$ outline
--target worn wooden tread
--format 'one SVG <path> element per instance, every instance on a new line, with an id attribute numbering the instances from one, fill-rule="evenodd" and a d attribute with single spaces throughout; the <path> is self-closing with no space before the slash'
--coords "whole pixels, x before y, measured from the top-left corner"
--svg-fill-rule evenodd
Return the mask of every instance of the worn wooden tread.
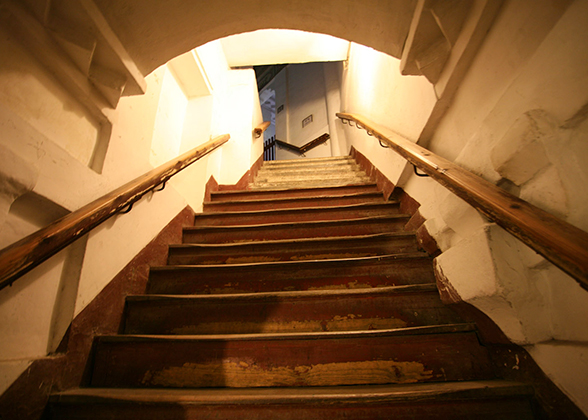
<path id="1" fill-rule="evenodd" d="M 250 186 L 252 188 L 260 184 L 274 184 L 278 185 L 292 183 L 304 183 L 320 185 L 322 183 L 329 185 L 339 182 L 346 185 L 353 184 L 368 184 L 373 183 L 372 179 L 364 173 L 339 173 L 335 171 L 330 172 L 322 171 L 317 172 L 313 171 L 309 171 L 305 173 L 297 173 L 293 172 L 274 174 L 269 174 L 263 173 L 257 176 L 254 181 Z"/>
<path id="2" fill-rule="evenodd" d="M 277 180 L 267 180 L 265 181 L 261 180 L 250 185 L 250 191 L 263 191 L 267 189 L 271 189 L 284 186 L 295 187 L 295 188 L 304 186 L 308 187 L 313 186 L 343 186 L 358 185 L 358 182 L 365 182 L 367 186 L 372 181 L 367 177 L 363 181 L 357 177 L 349 178 L 335 177 L 330 179 L 318 179 L 312 178 Z"/>
<path id="3" fill-rule="evenodd" d="M 377 188 L 377 184 L 374 182 L 367 184 L 361 184 L 341 186 L 331 186 L 321 187 L 315 186 L 306 188 L 302 187 L 295 188 L 295 190 L 300 191 L 306 192 L 311 191 L 338 190 L 349 188 L 353 188 L 362 189 L 366 187 L 373 187 Z M 246 195 L 253 192 L 248 190 L 220 190 L 211 192 L 211 195 L 215 196 L 232 195 Z M 269 195 L 272 193 L 288 192 L 294 190 L 291 188 L 285 188 L 281 188 L 267 189 L 263 191 L 264 194 Z M 376 193 L 381 195 L 382 193 L 378 191 Z M 322 196 L 316 196 L 319 197 L 324 197 Z"/>
<path id="4" fill-rule="evenodd" d="M 394 207 L 399 205 L 399 201 L 395 200 L 390 200 L 377 203 L 361 203 L 346 205 L 327 207 L 315 206 L 294 208 L 253 210 L 237 211 L 229 211 L 216 214 L 214 213 L 197 213 L 194 218 L 204 218 L 221 217 L 225 218 L 246 215 L 259 215 L 261 217 L 272 214 L 303 213 L 318 212 L 342 210 L 359 210 L 375 208 L 376 209 L 390 207 Z"/>
<path id="5" fill-rule="evenodd" d="M 388 220 L 409 219 L 411 215 L 405 214 L 392 214 L 390 215 L 365 217 L 354 219 L 325 220 L 313 221 L 291 222 L 280 222 L 264 224 L 227 226 L 205 226 L 207 225 L 185 227 L 183 232 L 207 231 L 228 231 L 245 229 L 250 230 L 292 228 L 307 228 L 311 229 L 315 227 L 335 225 L 354 225 L 358 224 L 359 225 L 371 222 L 379 222 Z"/>
<path id="6" fill-rule="evenodd" d="M 225 269 L 229 271 L 240 268 L 255 267 L 282 267 L 281 270 L 296 270 L 296 265 L 332 265 L 358 262 L 371 261 L 385 262 L 395 260 L 412 259 L 425 260 L 430 261 L 431 257 L 424 253 L 418 252 L 409 253 L 391 254 L 378 256 L 342 258 L 295 261 L 263 262 L 245 263 L 229 265 L 224 264 L 200 266 L 201 265 L 185 265 L 163 266 L 151 266 L 150 271 L 180 271 L 191 270 L 195 268 L 203 268 L 208 269 L 212 268 Z"/>
<path id="7" fill-rule="evenodd" d="M 317 340 L 350 339 L 384 337 L 390 337 L 460 333 L 477 331 L 474 323 L 459 323 L 457 324 L 450 324 L 410 327 L 390 329 L 357 331 L 299 332 L 277 333 L 220 334 L 192 335 L 146 335 L 138 334 L 116 335 L 104 335 L 95 337 L 99 342 L 106 343 L 147 342 L 155 343 L 160 342 L 167 343 L 180 342 L 211 341 L 268 341 L 291 340 Z"/>
<path id="8" fill-rule="evenodd" d="M 204 201 L 204 205 L 213 205 L 221 203 L 225 204 L 230 203 L 264 202 L 270 202 L 285 201 L 294 202 L 304 200 L 315 200 L 336 199 L 353 198 L 374 197 L 372 196 L 382 197 L 383 201 L 383 196 L 381 192 L 372 191 L 374 192 L 360 192 L 348 194 L 339 194 L 321 195 L 294 197 L 266 198 L 242 199 L 238 200 L 216 201 Z M 251 195 L 259 191 L 247 190 L 239 192 L 224 192 L 224 191 L 212 193 L 212 195 L 222 195 L 220 193 L 224 193 L 223 195 L 240 195 L 244 196 Z M 289 189 L 268 189 L 263 189 L 263 193 L 271 193 L 266 195 L 271 196 L 276 193 L 292 191 Z M 294 190 L 298 191 L 303 190 L 302 188 L 297 188 Z M 364 185 L 352 185 L 353 187 L 358 186 L 366 186 Z M 314 188 L 309 188 L 306 190 L 314 190 Z M 328 188 L 336 188 L 334 187 L 325 187 Z M 347 186 L 339 186 L 343 188 Z"/>
<path id="9" fill-rule="evenodd" d="M 395 201 L 380 201 L 382 202 L 361 203 L 339 206 L 313 206 L 307 207 L 252 210 L 215 212 L 199 213 L 195 215 L 194 221 L 194 225 L 221 225 L 258 224 L 268 223 L 274 221 L 293 221 L 316 220 L 333 220 L 337 218 L 346 218 L 348 219 L 378 215 L 393 214 L 399 214 L 399 202 Z"/>
<path id="10" fill-rule="evenodd" d="M 432 292 L 437 291 L 437 285 L 433 283 L 372 288 L 346 289 L 320 290 L 287 291 L 247 293 L 221 294 L 179 295 L 131 295 L 127 296 L 127 301 L 141 302 L 150 301 L 154 302 L 174 300 L 201 302 L 228 301 L 234 300 L 245 301 L 258 301 L 289 299 L 294 299 L 298 298 L 303 299 L 314 296 L 318 297 L 326 295 L 346 297 L 363 296 L 367 295 L 372 296 L 396 294 Z"/>
<path id="11" fill-rule="evenodd" d="M 344 165 L 338 165 L 334 166 L 328 165 L 317 167 L 313 166 L 287 167 L 276 167 L 268 168 L 262 167 L 256 174 L 255 180 L 267 177 L 294 177 L 321 174 L 339 174 L 342 176 L 351 176 L 358 175 L 368 177 L 365 171 L 357 164 L 348 163 Z"/>
<path id="12" fill-rule="evenodd" d="M 305 187 L 318 186 L 343 186 L 369 184 L 373 182 L 371 178 L 365 175 L 357 174 L 347 174 L 343 175 L 335 173 L 318 173 L 316 174 L 309 174 L 305 176 L 288 176 L 280 177 L 276 176 L 260 177 L 255 180 L 252 184 L 249 184 L 250 189 L 254 190 L 260 187 L 267 188 L 277 188 L 284 186 L 289 188 L 307 186 Z"/>
<path id="13" fill-rule="evenodd" d="M 278 166 L 283 165 L 287 166 L 291 165 L 294 166 L 300 164 L 318 164 L 322 163 L 343 162 L 349 162 L 347 161 L 355 162 L 355 160 L 352 156 L 347 155 L 343 156 L 335 156 L 315 158 L 307 158 L 291 159 L 268 161 L 264 161 L 263 166 Z"/>
<path id="14" fill-rule="evenodd" d="M 242 225 L 232 225 L 222 226 L 216 225 L 187 227 L 182 230 L 182 243 L 219 243 L 260 242 L 270 240 L 302 239 L 309 236 L 315 237 L 354 236 L 394 232 L 402 232 L 411 216 L 400 214 L 390 214 L 350 219 L 293 221 Z M 397 252 L 390 249 L 389 253 Z"/>
<path id="15" fill-rule="evenodd" d="M 213 389 L 209 388 L 193 389 L 82 388 L 74 389 L 51 395 L 50 401 L 71 404 L 85 404 L 95 402 L 100 403 L 106 401 L 148 403 L 163 403 L 205 405 L 258 404 L 263 405 L 270 404 L 360 402 L 403 402 L 433 400 L 448 400 L 482 398 L 494 398 L 524 396 L 532 396 L 534 392 L 532 386 L 523 383 L 500 380 L 481 380 L 453 382 L 355 386 L 264 388 L 233 388 Z"/>
<path id="16" fill-rule="evenodd" d="M 348 289 L 430 283 L 435 281 L 431 259 L 426 253 L 415 252 L 411 253 L 391 254 L 372 257 L 359 257 L 333 258 L 297 261 L 261 262 L 244 262 L 236 264 L 196 265 L 184 265 L 151 267 L 147 287 L 147 293 L 186 294 L 235 293 L 289 290 Z"/>
<path id="17" fill-rule="evenodd" d="M 306 260 L 325 259 L 358 256 L 375 256 L 396 253 L 421 251 L 415 234 L 411 232 L 392 232 L 362 235 L 302 237 L 290 239 L 263 239 L 249 238 L 240 242 L 220 241 L 216 243 L 188 243 L 169 246 L 168 265 L 185 264 L 233 264 L 243 262 L 269 261 Z"/>
<path id="18" fill-rule="evenodd" d="M 218 251 L 244 248 L 253 246 L 259 250 L 268 247 L 284 245 L 293 245 L 316 244 L 316 245 L 340 242 L 355 242 L 354 247 L 358 242 L 374 240 L 385 240 L 392 241 L 396 239 L 411 238 L 415 237 L 415 232 L 406 231 L 389 232 L 362 235 L 344 236 L 312 237 L 305 237 L 297 239 L 276 239 L 259 241 L 251 240 L 244 240 L 243 242 L 229 243 L 191 243 L 175 244 L 169 245 L 169 250 L 193 250 L 197 253 L 197 250 L 214 250 L 218 249 Z M 275 225 L 262 225 L 260 226 L 276 226 Z M 319 247 L 316 252 L 321 252 Z M 234 226 L 238 228 L 242 226 Z M 203 228 L 209 228 L 208 226 Z"/>
<path id="19" fill-rule="evenodd" d="M 321 165 L 306 164 L 292 165 L 264 165 L 258 170 L 257 175 L 265 173 L 279 173 L 285 171 L 309 171 L 313 170 L 324 171 L 332 171 L 336 170 L 347 171 L 357 171 L 366 172 L 354 161 L 342 161 Z"/>
<path id="20" fill-rule="evenodd" d="M 303 291 L 259 292 L 204 295 L 173 295 L 127 296 L 124 334 L 177 334 L 186 335 L 285 332 L 300 332 L 380 330 L 428 325 L 450 324 L 464 322 L 458 315 L 442 304 L 435 283 L 410 287 L 392 287 Z"/>

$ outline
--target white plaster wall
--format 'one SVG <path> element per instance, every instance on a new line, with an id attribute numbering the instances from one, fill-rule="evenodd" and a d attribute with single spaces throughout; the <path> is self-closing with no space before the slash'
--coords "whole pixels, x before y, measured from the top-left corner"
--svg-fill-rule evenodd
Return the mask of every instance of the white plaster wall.
<path id="1" fill-rule="evenodd" d="M 181 149 L 181 153 L 186 152 L 209 140 L 211 131 L 211 126 L 213 114 L 213 107 L 214 99 L 213 95 L 209 95 L 191 99 L 188 103 L 183 128 Z M 202 210 L 202 205 L 205 189 L 205 183 L 210 176 L 207 169 L 209 156 L 205 156 L 181 172 L 172 179 L 172 184 L 185 198 L 194 211 L 198 212 Z M 222 153 L 220 150 L 216 153 Z"/>
<path id="2" fill-rule="evenodd" d="M 232 70 L 229 75 L 229 88 L 222 102 L 221 109 L 224 117 L 221 126 L 222 131 L 231 135 L 231 140 L 223 148 L 221 172 L 218 181 L 223 184 L 235 184 L 251 166 L 251 162 L 255 160 L 261 155 L 262 151 L 258 150 L 254 154 L 252 149 L 254 141 L 252 132 L 254 124 L 253 106 L 255 102 L 256 84 L 253 69 L 248 70 Z M 257 124 L 261 123 L 261 113 L 256 117 Z"/>
<path id="3" fill-rule="evenodd" d="M 288 74 L 288 107 L 287 111 L 289 114 L 289 142 L 297 146 L 301 146 L 325 133 L 328 133 L 328 126 L 326 102 L 326 92 L 324 80 L 324 75 L 322 63 L 310 63 L 302 64 L 290 65 L 287 70 Z M 302 120 L 311 114 L 314 121 L 302 128 Z"/>
<path id="4" fill-rule="evenodd" d="M 336 117 L 336 114 L 341 111 L 341 90 L 342 78 L 345 61 L 323 63 L 323 67 L 325 82 L 327 109 L 327 118 L 329 127 L 331 154 L 333 156 L 341 156 L 347 154 L 347 143 L 343 125 L 340 119 Z"/>
<path id="5" fill-rule="evenodd" d="M 86 140 L 76 127 L 84 126 L 85 110 L 61 91 L 58 85 L 23 53 L 12 56 L 11 66 L 21 69 L 22 73 L 0 73 L 0 85 L 10 82 L 10 100 L 0 101 L 0 124 L 3 134 L 0 138 L 0 145 L 6 153 L 2 153 L 0 167 L 10 168 L 13 161 L 21 162 L 10 175 L 14 179 L 28 180 L 17 194 L 12 195 L 11 201 L 26 192 L 44 205 L 17 205 L 21 200 L 16 200 L 0 225 L 0 243 L 4 246 L 53 221 L 51 208 L 61 208 L 62 213 L 76 209 L 150 169 L 149 157 L 151 140 L 162 83 L 155 74 L 148 78 L 148 90 L 146 96 L 122 98 L 117 111 L 112 116 L 115 122 L 102 174 L 98 174 L 88 167 L 86 162 L 55 139 L 57 131 L 70 129 L 68 141 L 84 150 Z M 170 188 L 152 198 L 148 197 L 137 204 L 131 213 L 113 218 L 100 228 L 30 272 L 12 286 L 0 291 L 0 391 L 4 390 L 35 358 L 42 357 L 55 349 L 73 316 L 81 311 L 127 262 L 149 242 L 185 205 L 185 200 Z M 5 176 L 2 182 L 2 195 L 7 194 Z M 95 126 L 90 125 L 88 132 L 96 134 Z"/>
<path id="6" fill-rule="evenodd" d="M 265 29 L 252 32 L 248 32 L 230 36 L 222 39 L 221 42 L 230 67 L 237 67 L 283 63 L 298 63 L 340 61 L 346 59 L 349 42 L 345 40 L 327 35 L 300 31 L 277 29 Z"/>
<path id="7" fill-rule="evenodd" d="M 588 413 L 588 389 L 586 386 L 586 373 L 588 370 L 588 347 L 585 343 L 563 342 L 547 342 L 528 347 L 529 353 L 542 369 L 550 378 L 554 382 L 561 385 L 565 391 L 584 413 Z M 565 378 L 564 382 L 561 381 Z"/>
<path id="8" fill-rule="evenodd" d="M 528 0 L 511 1 L 505 2 L 493 26 L 471 66 L 461 83 L 453 104 L 437 129 L 433 140 L 430 145 L 431 150 L 453 161 L 460 153 L 466 142 L 471 141 L 474 135 L 484 129 L 483 122 L 497 105 L 514 79 L 518 77 L 526 64 L 564 11 L 570 2 L 566 1 L 555 2 L 543 0 L 538 1 Z M 492 134 L 499 137 L 507 127 L 496 125 Z M 521 103 L 520 98 L 515 98 L 513 105 Z M 548 69 L 538 67 L 537 71 L 542 72 Z M 486 156 L 485 151 L 480 151 L 479 156 Z M 513 119 L 519 115 L 510 115 Z M 451 141 L 445 140 L 451 137 Z M 472 166 L 479 162 L 475 161 Z"/>
<path id="9" fill-rule="evenodd" d="M 273 81 L 268 86 L 275 90 L 276 111 L 275 128 L 276 138 L 283 141 L 288 142 L 289 140 L 289 121 L 287 109 L 288 109 L 288 72 L 286 67 L 276 75 Z M 281 111 L 278 110 L 282 107 Z"/>
<path id="10" fill-rule="evenodd" d="M 342 111 L 362 115 L 376 122 L 384 133 L 389 134 L 397 133 L 411 140 L 416 141 L 429 116 L 436 101 L 434 89 L 424 76 L 400 76 L 400 60 L 374 50 L 368 47 L 352 43 L 347 67 L 343 75 L 342 102 Z M 346 126 L 347 149 L 345 154 L 349 153 L 349 148 L 353 146 L 367 157 L 394 183 L 399 180 L 406 162 L 392 151 L 381 148 L 377 141 L 372 138 L 366 139 L 365 132 Z"/>
<path id="11" fill-rule="evenodd" d="M 588 101 L 586 54 L 585 47 L 588 37 L 584 23 L 588 17 L 588 8 L 584 2 L 575 2 L 544 37 L 541 44 L 537 45 L 533 29 L 552 21 L 551 2 L 527 4 L 531 16 L 521 17 L 521 1 L 508 4 L 475 61 L 442 125 L 431 142 L 431 148 L 450 156 L 458 152 L 456 161 L 464 166 L 475 166 L 477 172 L 495 182 L 503 177 L 518 185 L 520 197 L 587 231 L 588 193 L 585 188 L 587 158 L 585 136 L 587 127 L 581 110 Z M 554 299 L 554 290 L 559 287 L 558 294 L 568 295 L 567 289 L 575 283 L 550 280 L 561 276 L 540 260 L 531 261 L 514 271 L 525 280 L 534 277 L 546 278 L 547 285 L 543 290 L 526 291 L 519 285 L 528 280 L 505 284 L 507 276 L 500 278 L 503 287 L 512 290 L 508 302 L 518 314 L 523 330 L 515 341 L 532 343 L 561 336 L 552 322 L 562 313 L 584 313 L 588 298 L 584 292 L 579 295 L 581 301 Z M 526 51 L 527 62 L 510 63 L 509 77 L 490 78 L 485 64 L 512 52 L 520 50 Z M 447 203 L 445 210 L 425 203 L 422 210 L 426 217 L 444 220 L 454 235 L 458 223 L 450 219 L 458 204 Z M 421 202 L 430 203 L 430 182 L 412 179 L 405 186 L 408 192 Z M 497 168 L 491 159 L 505 138 L 511 146 L 510 159 L 516 164 L 511 168 Z M 587 338 L 588 328 L 570 317 L 565 339 L 583 340 Z M 456 242 L 466 238 L 486 221 L 470 211 L 470 231 L 459 232 L 456 238 L 440 240 L 442 244 Z M 541 322 L 546 309 L 527 310 L 529 300 L 547 301 L 551 322 Z M 506 237 L 493 242 L 496 265 L 505 260 L 500 254 L 510 240 Z M 487 95 L 490 105 L 478 107 L 471 102 L 477 100 L 482 106 L 485 100 L 474 95 L 482 89 L 501 92 L 499 96 Z M 520 27 L 512 44 L 504 45 L 504 37 L 515 32 L 514 26 Z M 520 149 L 511 145 L 525 138 L 533 140 Z M 462 131 L 450 130 L 451 125 L 461 125 Z M 522 169 L 528 169 L 529 176 L 518 175 Z M 487 87 L 494 81 L 499 86 Z M 498 324 L 505 327 L 507 320 Z M 530 38 L 525 45 L 525 37 Z"/>
<path id="12" fill-rule="evenodd" d="M 588 2 L 507 1 L 462 82 L 451 105 L 429 144 L 433 151 L 509 189 L 518 196 L 588 231 L 587 171 L 588 163 L 586 108 L 588 101 L 588 58 L 585 47 L 588 43 Z M 436 262 L 460 296 L 489 315 L 512 340 L 527 347 L 539 365 L 584 411 L 588 412 L 586 348 L 588 335 L 588 294 L 573 280 L 433 180 L 414 176 L 412 170 L 390 152 L 382 149 L 363 131 L 346 128 L 347 141 L 367 156 L 379 169 L 421 203 L 420 211 L 427 220 L 426 226 L 444 252 Z M 363 115 L 377 122 L 383 131 L 393 136 L 395 132 L 416 141 L 436 100 L 432 86 L 410 77 L 395 82 L 397 61 L 353 44 L 343 80 L 343 110 Z"/>
<path id="13" fill-rule="evenodd" d="M 312 140 L 326 133 L 331 134 L 327 105 L 329 98 L 325 81 L 324 63 L 308 63 L 302 64 L 290 65 L 279 73 L 271 84 L 272 88 L 276 90 L 276 110 L 283 105 L 283 110 L 276 115 L 276 138 L 298 146 L 302 146 Z M 331 140 L 309 151 L 303 157 L 286 149 L 282 149 L 278 146 L 276 155 L 278 160 L 296 159 L 306 157 L 310 158 L 332 156 L 332 151 Z M 331 103 L 335 112 L 336 101 L 337 89 L 331 89 Z M 302 121 L 311 114 L 313 121 L 303 128 Z"/>
<path id="14" fill-rule="evenodd" d="M 185 117 L 188 104 L 188 100 L 172 73 L 165 65 L 163 68 L 163 78 L 162 91 L 166 93 L 160 97 L 153 132 L 151 144 L 150 163 L 155 167 L 167 162 L 180 154 Z"/>
<path id="15" fill-rule="evenodd" d="M 522 198 L 583 229 L 588 230 L 587 156 L 585 106 L 588 101 L 588 57 L 585 46 L 588 42 L 588 6 L 587 2 L 512 1 L 506 3 L 459 89 L 453 102 L 430 143 L 431 149 L 494 182 L 508 180 L 511 190 Z M 498 227 L 491 224 L 459 199 L 449 194 L 442 199 L 439 187 L 431 181 L 411 177 L 402 184 L 408 193 L 422 203 L 421 212 L 435 228 L 433 232 L 444 252 L 437 260 L 444 273 L 463 299 L 478 307 L 491 317 L 512 340 L 527 347 L 538 364 L 584 411 L 588 412 L 586 348 L 588 341 L 588 327 L 584 321 L 588 315 L 588 295 L 575 281 Z"/>
<path id="16" fill-rule="evenodd" d="M 99 126 L 84 108 L 77 104 L 73 97 L 48 74 L 44 71 L 40 64 L 11 36 L 0 27 L 0 57 L 4 57 L 0 62 L 0 101 L 33 127 L 85 165 L 89 164 L 98 135 Z"/>
<path id="17" fill-rule="evenodd" d="M 227 70 L 227 85 L 213 90 L 213 95 L 191 99 L 188 104 L 183 129 L 181 151 L 187 151 L 207 141 L 214 136 L 228 133 L 232 138 L 221 149 L 195 163 L 174 178 L 172 183 L 181 193 L 195 211 L 201 211 L 206 182 L 212 174 L 219 183 L 228 184 L 235 184 L 263 153 L 263 138 L 255 139 L 252 133 L 253 128 L 263 121 L 253 70 Z"/>

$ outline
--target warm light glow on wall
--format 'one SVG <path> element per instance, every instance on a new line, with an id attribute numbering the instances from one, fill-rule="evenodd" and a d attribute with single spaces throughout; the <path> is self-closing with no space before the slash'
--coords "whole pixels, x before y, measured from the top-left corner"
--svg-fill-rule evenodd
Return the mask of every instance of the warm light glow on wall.
<path id="1" fill-rule="evenodd" d="M 267 29 L 230 36 L 221 40 L 229 65 L 233 67 L 273 64 L 336 61 L 346 60 L 349 45 L 348 41 L 327 35 L 291 30 Z"/>
<path id="2" fill-rule="evenodd" d="M 436 97 L 433 86 L 424 76 L 402 76 L 400 72 L 400 60 L 365 46 L 351 43 L 344 96 L 344 109 L 349 112 L 353 112 L 363 115 L 369 115 L 372 120 L 377 121 L 384 126 L 393 127 L 395 131 L 410 139 L 416 139 L 427 119 L 436 101 Z"/>
<path id="3" fill-rule="evenodd" d="M 354 106 L 361 108 L 369 109 L 377 102 L 381 101 L 376 87 L 379 80 L 380 65 L 382 60 L 387 58 L 393 60 L 397 60 L 372 49 L 358 44 L 352 44 L 352 47 L 354 56 L 352 74 L 353 82 L 358 88 L 355 90 L 362 93 L 353 98 Z"/>

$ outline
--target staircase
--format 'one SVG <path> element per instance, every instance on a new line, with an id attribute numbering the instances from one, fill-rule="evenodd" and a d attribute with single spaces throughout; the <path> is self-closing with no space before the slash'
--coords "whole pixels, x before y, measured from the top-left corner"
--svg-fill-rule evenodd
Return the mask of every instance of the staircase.
<path id="1" fill-rule="evenodd" d="M 96 338 L 88 387 L 63 392 L 50 398 L 49 412 L 52 419 L 323 419 L 496 419 L 532 419 L 532 387 L 496 379 L 488 351 L 479 341 L 474 324 L 466 323 L 439 300 L 430 256 L 420 249 L 414 233 L 403 230 L 410 216 L 399 213 L 399 202 L 384 200 L 381 192 L 353 160 L 347 157 L 266 162 L 247 191 L 217 191 L 204 205 L 204 212 L 196 216 L 194 226 L 184 229 L 183 243 L 169 247 L 168 266 L 152 268 L 146 295 L 128 296 L 123 334 Z"/>

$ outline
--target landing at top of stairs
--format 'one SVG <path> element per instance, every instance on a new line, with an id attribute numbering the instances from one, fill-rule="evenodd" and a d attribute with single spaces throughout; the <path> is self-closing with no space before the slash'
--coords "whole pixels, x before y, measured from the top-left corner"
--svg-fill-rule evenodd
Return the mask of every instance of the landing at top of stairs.
<path id="1" fill-rule="evenodd" d="M 292 188 L 321 186 L 365 185 L 373 181 L 359 166 L 355 161 L 348 156 L 323 158 L 301 159 L 286 161 L 265 162 L 250 185 L 248 189 L 257 190 L 283 188 Z"/>

